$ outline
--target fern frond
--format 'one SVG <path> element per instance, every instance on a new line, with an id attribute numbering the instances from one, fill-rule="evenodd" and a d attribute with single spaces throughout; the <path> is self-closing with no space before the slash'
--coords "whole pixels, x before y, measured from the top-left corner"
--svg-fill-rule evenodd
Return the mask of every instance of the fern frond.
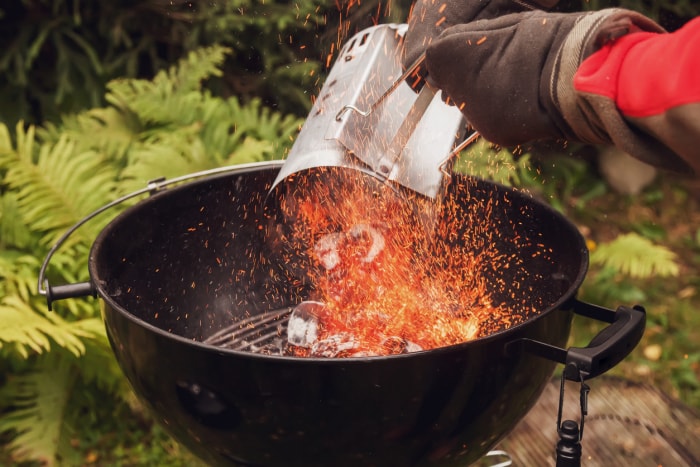
<path id="1" fill-rule="evenodd" d="M 130 103 L 128 110 L 134 113 L 144 125 L 148 125 L 154 127 L 162 127 L 171 131 L 175 131 L 181 126 L 189 124 L 196 118 L 204 96 L 198 91 L 193 91 L 184 94 L 180 93 L 169 94 L 165 93 L 160 94 L 156 94 L 147 99 L 143 98 Z"/>
<path id="2" fill-rule="evenodd" d="M 245 138 L 241 145 L 234 151 L 226 161 L 224 165 L 234 165 L 273 159 L 278 158 L 276 153 L 274 144 L 268 141 L 263 141 L 249 137 L 250 138 Z"/>
<path id="3" fill-rule="evenodd" d="M 289 115 L 284 115 L 265 106 L 260 99 L 254 99 L 242 105 L 236 98 L 227 99 L 227 111 L 229 115 L 227 120 L 234 126 L 235 133 L 255 137 L 261 140 L 289 144 L 300 128 L 303 120 Z"/>
<path id="4" fill-rule="evenodd" d="M 15 250 L 0 250 L 0 284 L 0 297 L 6 297 L 12 295 L 18 295 L 23 301 L 28 302 L 35 293 L 36 279 L 36 275 L 39 268 L 39 260 L 34 256 Z"/>
<path id="5" fill-rule="evenodd" d="M 210 157 L 197 136 L 189 133 L 184 128 L 182 132 L 176 133 L 164 132 L 147 142 L 136 145 L 130 152 L 130 163 L 122 172 L 122 188 L 127 188 L 133 190 L 144 187 L 147 181 L 160 177 L 170 178 L 211 168 L 218 165 L 214 159 Z"/>
<path id="6" fill-rule="evenodd" d="M 280 99 L 297 104 L 304 112 L 308 112 L 312 105 L 308 89 L 312 87 L 314 83 L 310 82 L 309 77 L 313 76 L 319 69 L 318 63 L 314 62 L 298 62 L 283 66 L 280 64 L 273 69 L 269 79 L 274 82 L 279 83 L 303 83 L 308 82 L 306 86 L 302 85 L 290 86 L 278 86 L 276 95 Z"/>
<path id="7" fill-rule="evenodd" d="M 199 107 L 190 109 L 191 121 L 185 126 L 181 123 L 177 131 L 171 131 L 164 128 L 153 128 L 142 132 L 138 143 L 133 144 L 129 152 L 129 164 L 122 174 L 122 186 L 128 186 L 132 189 L 142 188 L 148 180 L 163 176 L 168 178 L 220 166 L 282 158 L 301 124 L 301 120 L 292 116 L 285 116 L 266 107 L 257 99 L 243 106 L 234 97 L 225 101 L 219 98 L 207 97 L 202 100 Z"/>
<path id="8" fill-rule="evenodd" d="M 487 141 L 482 138 L 470 146 L 461 154 L 454 167 L 455 172 L 465 173 L 476 177 L 493 181 L 508 186 L 519 185 L 521 174 L 528 171 L 530 167 L 530 159 L 528 154 L 519 156 L 517 161 L 511 152 L 505 149 L 496 149 Z"/>
<path id="9" fill-rule="evenodd" d="M 179 60 L 177 64 L 168 70 L 167 75 L 161 71 L 152 81 L 157 85 L 169 86 L 174 81 L 178 90 L 187 90 L 192 91 L 200 89 L 202 81 L 214 76 L 222 76 L 221 66 L 226 57 L 231 51 L 228 47 L 217 45 L 211 46 L 192 51 L 183 59 Z"/>
<path id="10" fill-rule="evenodd" d="M 91 338 L 95 337 L 78 322 L 69 322 L 60 317 L 57 313 L 47 312 L 42 313 L 16 295 L 10 295 L 3 298 L 0 304 L 0 349 L 6 344 L 13 344 L 23 358 L 28 358 L 31 353 L 40 354 L 51 350 L 53 342 L 76 356 L 82 356 L 85 352 L 85 346 L 81 338 Z"/>
<path id="11" fill-rule="evenodd" d="M 654 244 L 649 240 L 635 233 L 630 233 L 619 236 L 611 242 L 598 245 L 590 256 L 590 263 L 610 268 L 630 277 L 643 279 L 654 277 L 675 277 L 679 275 L 680 270 L 677 262 L 675 253 L 663 246 Z"/>
<path id="12" fill-rule="evenodd" d="M 26 157 L 32 157 L 34 153 L 34 143 L 36 138 L 35 136 L 36 130 L 34 126 L 30 126 L 25 130 L 23 126 L 23 122 L 19 122 L 16 126 L 16 136 L 17 140 L 16 149 L 17 153 L 25 156 Z"/>
<path id="13" fill-rule="evenodd" d="M 284 158 L 287 150 L 291 145 L 304 120 L 290 115 L 284 115 L 263 105 L 259 99 L 254 99 L 243 105 L 235 98 L 229 98 L 220 105 L 208 105 L 203 108 L 203 118 L 202 139 L 207 147 L 224 156 L 222 162 L 229 164 L 251 162 Z"/>
<path id="14" fill-rule="evenodd" d="M 201 88 L 202 81 L 213 76 L 221 76 L 222 72 L 220 68 L 229 49 L 219 46 L 213 46 L 193 51 L 167 71 L 161 71 L 151 80 L 125 79 L 112 81 L 108 85 L 107 102 L 120 109 L 128 109 L 134 112 L 143 122 L 181 122 L 188 119 L 181 117 L 190 113 L 193 106 L 197 106 L 202 97 Z"/>
<path id="15" fill-rule="evenodd" d="M 35 371 L 22 375 L 13 376 L 3 390 L 3 398 L 11 400 L 13 409 L 0 418 L 0 432 L 8 432 L 14 435 L 8 446 L 18 460 L 39 461 L 44 465 L 51 466 L 56 464 L 56 455 L 60 441 L 62 424 L 75 379 L 71 358 L 59 353 L 52 353 L 40 359 Z"/>
<path id="16" fill-rule="evenodd" d="M 76 150 L 81 152 L 91 150 L 96 151 L 109 161 L 119 164 L 124 164 L 124 157 L 130 146 L 136 139 L 142 127 L 136 115 L 126 109 L 119 109 L 112 107 L 103 107 L 64 117 L 60 126 L 48 122 L 44 127 L 37 129 L 37 134 L 42 142 L 57 142 L 61 137 L 66 136 L 76 143 Z"/>
<path id="17" fill-rule="evenodd" d="M 40 144 L 36 158 L 32 149 L 34 143 L 22 133 L 18 132 L 17 149 L 13 152 L 1 154 L 0 161 L 7 169 L 4 181 L 7 186 L 16 193 L 17 202 L 25 224 L 34 231 L 43 233 L 42 244 L 47 245 L 55 242 L 63 232 L 87 214 L 107 203 L 113 198 L 115 189 L 116 170 L 104 162 L 98 153 L 90 151 L 80 153 L 75 151 L 75 143 L 66 137 L 61 137 L 55 144 Z M 78 241 L 79 232 L 72 240 Z"/>
<path id="18" fill-rule="evenodd" d="M 8 192 L 0 197 L 0 248 L 17 248 L 21 249 L 29 247 L 35 240 L 33 233 L 23 221 L 15 192 Z"/>
<path id="19" fill-rule="evenodd" d="M 7 153 L 13 151 L 13 147 L 12 138 L 10 132 L 8 128 L 4 123 L 0 123 L 0 154 Z M 23 128 L 20 125 L 19 128 Z"/>

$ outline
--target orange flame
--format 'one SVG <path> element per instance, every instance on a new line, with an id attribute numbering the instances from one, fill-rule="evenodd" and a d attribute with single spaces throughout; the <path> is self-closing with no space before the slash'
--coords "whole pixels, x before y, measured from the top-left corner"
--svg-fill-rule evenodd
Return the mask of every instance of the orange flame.
<path id="1" fill-rule="evenodd" d="M 408 195 L 367 175 L 348 169 L 318 169 L 312 173 L 297 174 L 287 182 L 289 191 L 282 201 L 282 209 L 294 233 L 288 238 L 299 256 L 310 259 L 310 278 L 316 295 L 310 298 L 326 304 L 319 318 L 319 341 L 340 335 L 351 336 L 355 345 L 347 355 L 383 355 L 402 352 L 406 348 L 396 342 L 412 343 L 425 350 L 465 342 L 517 324 L 523 318 L 511 309 L 501 309 L 492 302 L 491 289 L 505 285 L 488 281 L 482 272 L 485 268 L 508 268 L 517 263 L 519 259 L 501 253 L 495 247 L 497 234 L 489 223 L 490 202 L 482 202 L 471 212 L 448 203 L 442 206 L 417 195 Z M 434 232 L 425 231 L 431 217 L 434 221 Z M 470 227 L 458 231 L 454 226 L 466 224 Z"/>

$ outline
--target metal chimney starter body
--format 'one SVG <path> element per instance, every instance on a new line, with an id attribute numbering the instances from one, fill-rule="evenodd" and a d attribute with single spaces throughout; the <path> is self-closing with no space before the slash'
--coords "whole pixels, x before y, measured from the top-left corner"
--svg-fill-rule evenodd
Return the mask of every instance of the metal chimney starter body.
<path id="1" fill-rule="evenodd" d="M 458 109 L 448 105 L 426 85 L 420 93 L 415 92 L 405 81 L 401 60 L 403 37 L 407 29 L 407 24 L 386 24 L 367 28 L 349 39 L 341 50 L 272 188 L 292 174 L 320 167 L 343 167 L 367 173 L 383 181 L 393 182 L 429 198 L 436 198 L 439 194 L 455 152 L 456 143 L 461 141 L 465 133 L 466 121 Z"/>

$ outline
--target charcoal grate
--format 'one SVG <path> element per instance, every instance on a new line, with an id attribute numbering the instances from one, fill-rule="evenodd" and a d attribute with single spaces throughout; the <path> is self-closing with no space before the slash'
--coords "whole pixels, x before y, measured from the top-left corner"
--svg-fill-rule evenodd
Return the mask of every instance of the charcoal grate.
<path id="1" fill-rule="evenodd" d="M 240 351 L 246 351 L 270 355 L 283 355 L 287 344 L 287 324 L 293 307 L 270 311 L 248 317 L 216 332 L 204 340 L 204 344 Z"/>

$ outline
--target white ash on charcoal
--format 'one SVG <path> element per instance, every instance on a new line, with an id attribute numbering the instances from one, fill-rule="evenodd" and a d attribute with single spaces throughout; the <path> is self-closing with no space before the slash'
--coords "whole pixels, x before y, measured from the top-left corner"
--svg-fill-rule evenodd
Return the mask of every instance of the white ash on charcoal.
<path id="1" fill-rule="evenodd" d="M 408 353 L 423 350 L 420 346 L 416 344 L 398 336 L 391 336 L 383 338 L 376 352 L 362 348 L 361 342 L 352 333 L 339 333 L 320 339 L 319 334 L 320 323 L 319 316 L 325 306 L 322 302 L 306 301 L 296 306 L 291 312 L 287 327 L 287 341 L 290 353 L 297 355 L 328 358 L 347 357 L 363 357 L 383 355 L 387 353 L 394 354 Z"/>
<path id="2" fill-rule="evenodd" d="M 314 343 L 318 341 L 319 323 L 318 317 L 320 310 L 324 307 L 323 303 L 310 301 L 304 301 L 295 307 L 291 312 L 287 326 L 287 337 L 288 343 L 294 346 L 305 348 L 310 348 Z"/>

